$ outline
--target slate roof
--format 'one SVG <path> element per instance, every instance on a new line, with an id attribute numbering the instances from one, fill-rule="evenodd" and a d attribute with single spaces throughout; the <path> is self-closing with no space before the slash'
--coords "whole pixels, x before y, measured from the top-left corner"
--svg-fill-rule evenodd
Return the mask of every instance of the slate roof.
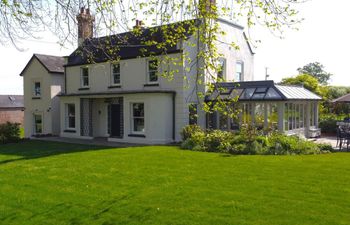
<path id="1" fill-rule="evenodd" d="M 257 81 L 235 82 L 228 82 L 218 83 L 217 86 L 218 87 L 216 91 L 207 96 L 206 101 L 213 100 L 218 98 L 223 99 L 227 99 L 238 98 L 239 101 L 263 101 L 294 100 L 311 100 L 315 101 L 322 100 L 321 97 L 306 89 L 302 87 L 297 86 L 293 86 L 277 85 L 271 80 L 266 81 Z"/>
<path id="2" fill-rule="evenodd" d="M 23 95 L 0 95 L 0 109 L 4 108 L 8 109 L 9 108 L 24 108 L 24 106 Z"/>
<path id="3" fill-rule="evenodd" d="M 32 58 L 29 61 L 25 67 L 20 74 L 22 76 L 25 71 L 28 67 L 33 59 L 36 58 L 45 68 L 49 73 L 59 73 L 63 74 L 64 72 L 64 64 L 65 62 L 64 57 L 58 56 L 47 55 L 39 54 L 33 54 Z"/>
<path id="4" fill-rule="evenodd" d="M 189 20 L 187 21 L 174 23 L 166 25 L 147 28 L 141 28 L 140 33 L 132 32 L 127 32 L 103 37 L 87 39 L 68 57 L 68 62 L 66 66 L 70 66 L 104 62 L 118 58 L 123 59 L 127 59 L 139 57 L 144 57 L 152 55 L 158 55 L 166 53 L 176 53 L 181 51 L 176 44 L 168 44 L 163 48 L 159 48 L 155 45 L 145 44 L 154 41 L 157 43 L 162 43 L 166 40 L 165 35 L 173 36 L 178 35 L 177 29 L 185 29 L 185 31 L 181 37 L 188 37 L 193 34 L 194 30 L 190 30 L 191 24 L 195 24 L 199 22 L 198 20 Z M 166 26 L 169 29 L 165 29 Z"/>

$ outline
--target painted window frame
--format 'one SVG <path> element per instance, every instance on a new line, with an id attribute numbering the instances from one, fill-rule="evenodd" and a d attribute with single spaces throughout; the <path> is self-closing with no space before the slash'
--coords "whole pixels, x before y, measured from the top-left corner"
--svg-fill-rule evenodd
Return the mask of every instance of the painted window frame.
<path id="1" fill-rule="evenodd" d="M 227 70 L 227 59 L 223 57 L 220 57 L 218 60 L 218 68 L 219 70 L 217 72 L 217 79 L 221 79 L 221 81 L 226 80 L 227 76 L 226 72 Z M 220 67 L 222 68 L 219 68 Z"/>
<path id="2" fill-rule="evenodd" d="M 121 64 L 119 63 L 111 63 L 111 68 L 110 66 L 111 72 L 111 86 L 121 86 Z M 119 76 L 119 82 L 117 83 L 115 83 L 115 77 L 116 75 Z M 115 65 L 116 67 L 118 64 L 119 70 L 118 72 L 114 72 Z"/>
<path id="3" fill-rule="evenodd" d="M 234 81 L 237 82 L 244 81 L 244 62 L 240 60 L 238 61 L 236 61 L 235 66 L 235 74 Z M 241 67 L 241 71 L 239 73 L 238 70 L 238 65 L 242 66 Z M 238 81 L 237 78 L 237 77 L 239 77 Z"/>
<path id="4" fill-rule="evenodd" d="M 73 103 L 66 103 L 65 106 L 65 128 L 68 130 L 75 130 L 76 128 L 76 105 Z M 69 112 L 69 108 L 70 106 L 74 106 L 74 115 L 70 115 Z M 73 118 L 74 118 L 74 127 L 70 126 L 70 119 Z"/>
<path id="5" fill-rule="evenodd" d="M 33 81 L 33 97 L 41 97 L 42 95 L 42 93 L 41 82 L 36 80 L 37 81 Z M 36 84 L 40 84 L 39 85 L 38 91 L 36 85 Z"/>
<path id="6" fill-rule="evenodd" d="M 89 67 L 81 67 L 80 70 L 80 76 L 81 86 L 82 88 L 86 88 L 90 87 L 90 71 Z M 86 70 L 87 72 L 87 85 L 84 84 L 84 75 L 85 77 L 84 71 Z"/>
<path id="7" fill-rule="evenodd" d="M 33 131 L 35 132 L 33 132 L 35 135 L 39 134 L 43 134 L 43 127 L 44 129 L 43 122 L 43 114 L 41 113 L 33 113 Z M 41 132 L 37 132 L 37 129 L 36 116 L 40 116 L 41 118 Z"/>
<path id="8" fill-rule="evenodd" d="M 146 76 L 147 76 L 146 78 L 147 82 L 145 83 L 152 84 L 158 84 L 159 82 L 159 73 L 160 63 L 158 59 L 147 59 L 146 62 Z M 150 70 L 151 61 L 152 62 L 156 62 L 157 64 L 156 63 L 156 68 L 152 70 Z M 155 73 L 155 77 L 158 78 L 154 81 L 151 80 L 151 73 L 155 72 L 153 73 Z"/>
<path id="9" fill-rule="evenodd" d="M 145 133 L 146 128 L 145 121 L 145 103 L 143 102 L 133 102 L 131 103 L 130 104 L 130 111 L 131 109 L 130 116 L 131 134 L 142 135 L 146 134 Z M 135 116 L 134 113 L 134 105 L 137 104 L 142 104 L 143 106 L 143 116 Z M 143 119 L 143 131 L 135 131 L 134 127 L 135 123 L 134 119 Z"/>

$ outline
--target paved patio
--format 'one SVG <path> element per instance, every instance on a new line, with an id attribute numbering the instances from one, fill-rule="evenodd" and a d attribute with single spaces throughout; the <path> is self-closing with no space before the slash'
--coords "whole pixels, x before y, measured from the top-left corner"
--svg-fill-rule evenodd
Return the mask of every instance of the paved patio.
<path id="1" fill-rule="evenodd" d="M 336 147 L 337 139 L 337 137 L 335 136 L 325 136 L 325 137 L 309 139 L 309 140 L 316 141 L 314 142 L 319 143 L 330 144 L 334 149 L 339 151 L 339 147 Z M 344 147 L 344 144 L 341 150 L 343 152 L 350 151 L 350 144 L 349 146 L 349 150 L 346 149 L 346 144 Z"/>

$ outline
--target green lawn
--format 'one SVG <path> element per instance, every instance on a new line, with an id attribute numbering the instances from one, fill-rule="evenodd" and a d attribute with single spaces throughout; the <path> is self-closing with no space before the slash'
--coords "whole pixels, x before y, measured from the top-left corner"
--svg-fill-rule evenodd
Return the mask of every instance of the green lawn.
<path id="1" fill-rule="evenodd" d="M 350 154 L 342 153 L 311 156 L 229 156 L 221 154 L 196 152 L 180 150 L 176 147 L 142 147 L 113 149 L 48 142 L 30 141 L 22 143 L 0 146 L 0 224 L 32 225 L 51 224 L 99 224 L 103 225 L 118 224 L 154 224 L 165 225 L 182 224 L 186 225 L 199 224 L 250 224 L 282 225 L 289 224 L 350 224 Z"/>

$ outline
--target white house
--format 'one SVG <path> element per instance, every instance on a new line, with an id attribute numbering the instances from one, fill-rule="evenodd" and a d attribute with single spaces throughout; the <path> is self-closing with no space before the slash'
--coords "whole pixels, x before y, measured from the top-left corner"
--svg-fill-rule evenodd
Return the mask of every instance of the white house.
<path id="1" fill-rule="evenodd" d="M 229 92 L 208 96 L 204 99 L 197 99 L 193 93 L 196 83 L 194 79 L 200 67 L 194 65 L 198 50 L 191 45 L 197 43 L 197 36 L 190 33 L 175 46 L 168 47 L 165 53 L 152 46 L 140 47 L 144 40 L 162 37 L 156 28 L 142 28 L 141 36 L 135 36 L 133 31 L 100 38 L 93 38 L 92 24 L 94 19 L 88 10 L 82 9 L 77 18 L 79 27 L 79 46 L 71 55 L 65 58 L 64 69 L 60 68 L 59 73 L 54 73 L 40 64 L 46 65 L 38 59 L 38 55 L 34 55 L 22 73 L 24 78 L 25 100 L 25 118 L 26 136 L 41 133 L 58 134 L 63 137 L 89 139 L 104 137 L 110 141 L 157 144 L 180 141 L 180 132 L 183 127 L 191 123 L 196 123 L 205 128 L 237 129 L 242 123 L 252 123 L 264 126 L 275 124 L 277 130 L 302 133 L 308 136 L 313 124 L 317 128 L 317 102 L 321 98 L 300 87 L 285 87 L 276 85 L 271 81 L 253 82 L 253 72 L 254 54 L 246 38 L 242 27 L 229 21 L 218 19 L 219 27 L 229 35 L 219 37 L 217 44 L 218 50 L 223 56 L 220 60 L 222 67 L 220 74 L 227 82 L 217 84 L 225 87 Z M 208 115 L 199 106 L 202 101 L 215 101 L 215 97 L 232 98 L 236 92 L 240 94 L 238 106 L 243 109 L 238 122 L 215 113 Z M 170 71 L 176 71 L 171 80 L 158 75 Z M 165 55 L 178 63 L 160 64 Z M 107 55 L 106 43 L 119 49 Z M 40 91 L 39 102 L 35 95 L 39 80 Z M 229 45 L 233 42 L 237 43 L 239 51 Z M 57 104 L 56 95 L 59 95 L 59 107 Z M 204 77 L 204 83 L 212 81 Z M 204 85 L 198 89 L 205 91 Z M 193 120 L 193 114 L 199 115 Z M 38 121 L 41 114 L 41 126 Z M 190 61 L 183 59 L 190 56 Z M 37 129 L 38 125 L 44 128 Z"/>

